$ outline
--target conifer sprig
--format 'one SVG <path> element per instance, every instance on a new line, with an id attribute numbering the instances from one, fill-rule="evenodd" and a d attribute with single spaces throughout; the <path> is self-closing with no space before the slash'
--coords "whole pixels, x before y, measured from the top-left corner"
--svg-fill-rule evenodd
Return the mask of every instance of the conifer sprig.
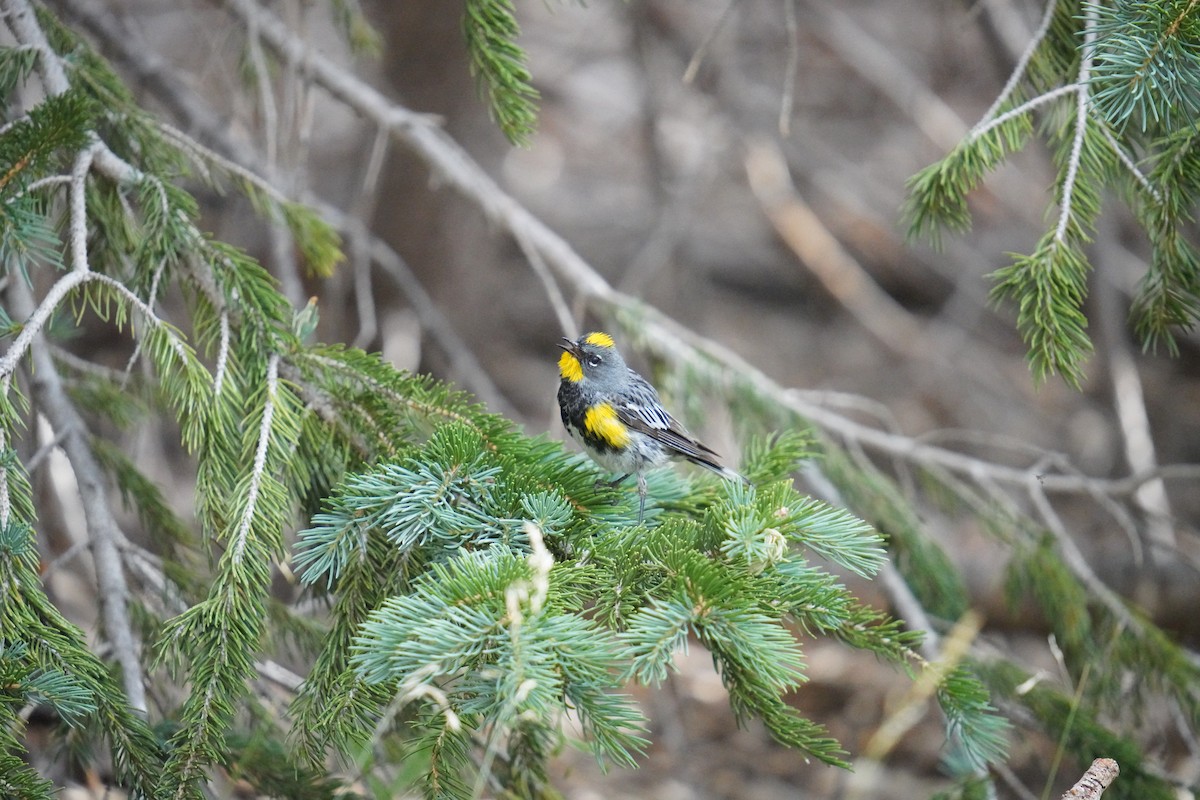
<path id="1" fill-rule="evenodd" d="M 467 48 L 471 58 L 471 65 L 498 125 L 513 144 L 527 144 L 535 129 L 538 92 L 532 85 L 532 78 L 525 63 L 526 58 L 516 41 L 520 31 L 511 0 L 465 0 L 463 26 Z"/>

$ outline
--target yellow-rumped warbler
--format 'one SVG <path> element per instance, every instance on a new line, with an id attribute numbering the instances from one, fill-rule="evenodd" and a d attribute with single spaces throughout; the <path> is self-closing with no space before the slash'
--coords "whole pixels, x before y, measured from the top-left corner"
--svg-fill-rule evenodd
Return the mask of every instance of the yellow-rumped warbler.
<path id="1" fill-rule="evenodd" d="M 557 397 L 564 426 L 589 456 L 606 469 L 620 475 L 611 485 L 615 485 L 636 474 L 639 497 L 639 522 L 643 519 L 646 494 L 645 471 L 663 465 L 672 459 L 683 459 L 711 470 L 730 480 L 747 481 L 744 477 L 721 464 L 717 453 L 693 437 L 661 405 L 657 391 L 646 379 L 626 365 L 611 336 L 602 332 L 591 332 L 574 341 L 564 338 L 559 346 L 564 351 L 559 360 L 560 384 Z"/>

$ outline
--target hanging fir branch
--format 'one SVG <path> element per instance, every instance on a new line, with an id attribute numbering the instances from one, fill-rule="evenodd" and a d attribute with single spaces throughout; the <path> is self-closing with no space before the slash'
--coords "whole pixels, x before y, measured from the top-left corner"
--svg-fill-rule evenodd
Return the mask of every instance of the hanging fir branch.
<path id="1" fill-rule="evenodd" d="M 463 27 L 472 68 L 499 127 L 513 144 L 527 144 L 535 129 L 538 93 L 532 85 L 532 77 L 526 65 L 526 56 L 517 43 L 519 28 L 511 0 L 466 0 Z"/>
<path id="2" fill-rule="evenodd" d="M 1149 240 L 1153 257 L 1131 309 L 1132 322 L 1147 346 L 1175 349 L 1174 332 L 1195 325 L 1200 304 L 1196 287 L 1194 246 L 1186 240 L 1178 224 L 1195 210 L 1194 182 L 1177 170 L 1181 159 L 1189 158 L 1191 133 L 1200 103 L 1200 74 L 1195 53 L 1200 44 L 1200 25 L 1195 4 L 1187 0 L 1159 3 L 1049 1 L 1040 27 L 993 106 L 951 154 L 911 178 L 907 213 L 912 234 L 939 237 L 939 229 L 963 230 L 971 223 L 966 203 L 968 192 L 1028 138 L 1034 115 L 1039 115 L 1056 164 L 1054 224 L 1035 248 L 996 273 L 995 298 L 1017 306 L 1017 326 L 1028 347 L 1031 367 L 1038 379 L 1056 373 L 1078 386 L 1091 348 L 1084 308 L 1090 269 L 1086 251 L 1104 193 L 1114 188 L 1128 198 Z"/>

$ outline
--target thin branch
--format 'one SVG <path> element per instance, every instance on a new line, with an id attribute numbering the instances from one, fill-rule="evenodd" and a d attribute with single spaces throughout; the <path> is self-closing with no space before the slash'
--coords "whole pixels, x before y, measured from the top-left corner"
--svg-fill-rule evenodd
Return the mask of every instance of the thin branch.
<path id="1" fill-rule="evenodd" d="M 219 336 L 218 351 L 214 366 L 214 372 L 213 391 L 214 397 L 219 397 L 222 391 L 226 372 L 228 367 L 231 342 L 231 331 L 228 311 L 222 307 L 219 314 Z"/>
<path id="2" fill-rule="evenodd" d="M 699 46 L 694 53 L 687 66 L 682 78 L 683 84 L 690 84 L 694 79 L 715 38 L 727 23 L 739 0 L 729 0 L 716 22 L 712 25 Z"/>
<path id="3" fill-rule="evenodd" d="M 1154 186 L 1134 161 L 1132 156 L 1120 143 L 1107 125 L 1101 125 L 1100 128 L 1103 135 L 1112 148 L 1119 160 L 1148 194 L 1157 202 L 1162 202 L 1161 192 Z"/>
<path id="4" fill-rule="evenodd" d="M 981 129 L 995 114 L 1012 93 L 1023 78 L 1030 60 L 1048 33 L 1058 4 L 1058 0 L 1046 0 L 1046 5 L 1039 25 L 1017 62 L 1005 85 L 995 99 L 992 105 L 984 114 L 971 133 L 972 138 L 981 134 Z"/>
<path id="5" fill-rule="evenodd" d="M 1072 83 L 1057 87 L 1029 100 L 997 117 L 986 124 L 982 122 L 967 135 L 973 140 L 1012 119 L 1027 113 L 1044 104 L 1064 95 L 1076 92 L 1079 88 L 1078 84 Z"/>
<path id="6" fill-rule="evenodd" d="M 231 547 L 232 561 L 237 564 L 242 560 L 253 521 L 257 510 L 258 496 L 266 469 L 278 388 L 279 356 L 273 352 L 268 358 L 266 379 L 266 399 L 263 408 L 254 460 L 251 470 L 246 505 Z"/>
<path id="7" fill-rule="evenodd" d="M 546 264 L 535 244 L 530 240 L 526 231 L 519 229 L 513 231 L 517 241 L 531 268 L 543 285 L 546 295 L 557 318 L 561 329 L 568 337 L 573 339 L 579 336 L 578 324 L 555 277 Z"/>
<path id="8" fill-rule="evenodd" d="M 1096 598 L 1100 600 L 1121 623 L 1132 631 L 1140 631 L 1144 627 L 1135 618 L 1119 595 L 1108 587 L 1096 574 L 1075 542 L 1068 532 L 1065 525 L 1047 498 L 1043 487 L 1035 479 L 1028 482 L 1027 489 L 1029 496 L 1047 528 L 1058 542 L 1064 562 L 1080 581 Z"/>
<path id="9" fill-rule="evenodd" d="M 791 134 L 791 119 L 794 107 L 796 74 L 798 69 L 800 52 L 799 43 L 799 30 L 795 5 L 796 0 L 783 0 L 785 31 L 787 38 L 787 56 L 780 108 L 778 127 L 781 136 L 786 137 Z"/>
<path id="10" fill-rule="evenodd" d="M 166 270 L 166 262 L 161 260 L 153 274 L 150 288 L 147 293 L 146 305 L 152 312 L 160 287 L 162 278 Z M 123 390 L 127 386 L 137 362 L 141 355 L 145 339 L 139 338 L 133 351 L 128 359 L 121 384 Z"/>
<path id="11" fill-rule="evenodd" d="M 76 271 L 83 272 L 90 271 L 87 252 L 86 179 L 95 158 L 102 145 L 93 135 L 93 140 L 89 145 L 78 152 L 72 166 L 69 194 L 69 238 L 72 268 Z"/>
<path id="12" fill-rule="evenodd" d="M 1077 102 L 1074 137 L 1067 165 L 1067 170 L 1063 181 L 1060 214 L 1054 237 L 1056 242 L 1062 243 L 1065 239 L 1072 212 L 1072 197 L 1078 175 L 1088 123 L 1090 98 L 1089 86 L 1090 74 L 1095 53 L 1096 27 L 1098 23 L 1098 11 L 1094 5 L 1087 5 L 1084 21 L 1084 41 L 1081 51 L 1081 60 L 1077 80 Z"/>
<path id="13" fill-rule="evenodd" d="M 66 92 L 70 88 L 66 73 L 61 61 L 51 47 L 37 20 L 32 6 L 25 0 L 0 0 L 0 12 L 7 21 L 11 30 L 22 48 L 37 50 L 39 57 L 39 71 L 48 94 L 57 96 Z"/>
<path id="14" fill-rule="evenodd" d="M 51 175 L 35 180 L 11 196 L 14 200 L 38 190 L 50 186 L 55 187 L 63 185 L 69 185 L 73 179 L 70 175 Z"/>
<path id="15" fill-rule="evenodd" d="M 8 381 L 22 359 L 34 341 L 41 333 L 50 317 L 71 291 L 89 280 L 95 278 L 95 274 L 82 271 L 71 271 L 56 281 L 47 292 L 41 303 L 28 315 L 18 335 L 0 360 L 0 380 L 5 381 L 4 390 L 8 389 Z"/>
<path id="16" fill-rule="evenodd" d="M 144 318 L 146 322 L 164 331 L 172 342 L 172 348 L 181 361 L 187 361 L 187 348 L 183 341 L 173 332 L 165 321 L 158 317 L 151 307 L 127 286 L 109 275 L 98 273 L 92 273 L 88 276 L 90 281 L 101 283 L 111 288 L 126 299 Z"/>
<path id="17" fill-rule="evenodd" d="M 11 491 L 9 485 L 8 467 L 0 463 L 0 530 L 7 529 L 11 522 L 12 504 Z M 6 428 L 0 427 L 0 456 L 8 449 L 8 436 Z M 8 380 L 2 384 L 6 394 L 8 387 Z"/>
<path id="18" fill-rule="evenodd" d="M 371 239 L 364 225 L 350 239 L 351 258 L 353 265 L 355 305 L 358 312 L 359 330 L 353 341 L 354 346 L 362 348 L 368 347 L 378 334 L 378 317 L 371 281 L 372 276 L 370 250 Z M 387 131 L 378 128 L 366 163 L 358 195 L 352 206 L 352 217 L 358 220 L 368 219 L 375 209 L 379 181 L 390 141 Z"/>

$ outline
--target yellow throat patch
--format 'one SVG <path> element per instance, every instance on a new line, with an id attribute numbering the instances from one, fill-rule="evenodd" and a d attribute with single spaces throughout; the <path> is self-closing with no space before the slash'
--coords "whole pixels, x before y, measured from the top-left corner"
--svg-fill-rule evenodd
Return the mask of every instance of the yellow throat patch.
<path id="1" fill-rule="evenodd" d="M 564 351 L 560 357 L 558 362 L 560 377 L 572 383 L 577 383 L 583 380 L 583 373 L 582 366 L 578 359 L 571 353 Z"/>
<path id="2" fill-rule="evenodd" d="M 618 419 L 616 411 L 610 403 L 600 403 L 591 407 L 586 411 L 584 419 L 584 427 L 587 432 L 614 448 L 622 448 L 629 444 L 630 436 L 628 428 Z"/>
<path id="3" fill-rule="evenodd" d="M 594 346 L 610 348 L 615 347 L 615 343 L 613 339 L 609 334 L 601 332 L 592 332 L 587 335 L 583 341 Z"/>

